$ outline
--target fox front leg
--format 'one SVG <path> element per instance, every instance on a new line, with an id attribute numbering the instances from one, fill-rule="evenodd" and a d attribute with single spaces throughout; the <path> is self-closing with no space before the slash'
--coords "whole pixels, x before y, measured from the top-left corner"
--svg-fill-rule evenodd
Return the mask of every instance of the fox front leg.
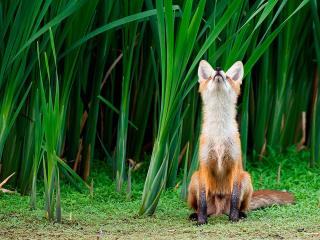
<path id="1" fill-rule="evenodd" d="M 203 189 L 200 189 L 199 196 L 198 214 L 198 219 L 197 224 L 200 225 L 207 224 L 207 210 L 206 193 L 205 188 L 201 188 Z"/>
<path id="2" fill-rule="evenodd" d="M 239 186 L 236 181 L 233 186 L 232 192 L 231 194 L 230 205 L 229 220 L 233 222 L 239 221 L 240 217 L 239 203 L 240 195 L 240 191 Z"/>

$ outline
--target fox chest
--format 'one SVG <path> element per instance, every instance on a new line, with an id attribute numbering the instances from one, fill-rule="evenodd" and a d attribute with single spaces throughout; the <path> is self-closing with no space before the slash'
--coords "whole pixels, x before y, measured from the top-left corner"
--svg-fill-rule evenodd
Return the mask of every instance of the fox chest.
<path id="1" fill-rule="evenodd" d="M 210 166 L 211 170 L 215 172 L 217 174 L 223 174 L 234 166 L 234 165 L 239 158 L 241 153 L 240 148 L 240 147 L 235 144 L 231 139 L 226 139 L 226 140 L 220 143 L 218 143 L 214 141 L 210 141 L 205 144 L 199 149 L 200 151 L 200 158 L 202 162 L 206 163 L 206 165 Z"/>

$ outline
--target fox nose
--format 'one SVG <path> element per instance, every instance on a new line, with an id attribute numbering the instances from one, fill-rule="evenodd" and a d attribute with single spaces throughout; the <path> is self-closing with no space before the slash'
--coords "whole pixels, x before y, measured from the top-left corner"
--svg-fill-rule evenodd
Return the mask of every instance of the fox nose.
<path id="1" fill-rule="evenodd" d="M 216 71 L 218 72 L 222 70 L 221 69 L 220 67 L 216 67 L 215 70 Z"/>

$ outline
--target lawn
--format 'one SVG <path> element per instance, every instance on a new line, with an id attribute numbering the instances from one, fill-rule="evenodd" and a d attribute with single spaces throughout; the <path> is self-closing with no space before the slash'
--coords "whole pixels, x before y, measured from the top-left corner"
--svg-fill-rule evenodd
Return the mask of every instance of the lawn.
<path id="1" fill-rule="evenodd" d="M 125 194 L 116 193 L 114 183 L 106 172 L 106 167 L 102 166 L 94 170 L 92 174 L 94 185 L 94 191 L 93 196 L 85 192 L 81 193 L 68 183 L 63 183 L 61 188 L 62 198 L 63 224 L 49 222 L 44 218 L 42 188 L 38 188 L 38 195 L 37 210 L 29 210 L 29 196 L 0 194 L 0 239 L 320 239 L 320 170 L 310 169 L 307 165 L 309 153 L 289 151 L 284 155 L 275 155 L 265 159 L 263 166 L 250 166 L 248 170 L 252 173 L 255 188 L 288 189 L 296 195 L 296 204 L 289 206 L 277 206 L 248 213 L 248 218 L 237 223 L 229 223 L 226 216 L 209 219 L 208 225 L 197 227 L 194 222 L 188 221 L 188 216 L 191 212 L 184 201 L 180 200 L 180 188 L 166 191 L 161 197 L 159 205 L 154 216 L 150 217 L 139 217 L 137 214 L 140 204 L 143 185 L 143 180 L 140 173 L 134 175 L 132 196 L 131 200 L 127 200 Z M 267 161 L 272 158 L 281 164 L 281 168 L 270 166 Z"/>

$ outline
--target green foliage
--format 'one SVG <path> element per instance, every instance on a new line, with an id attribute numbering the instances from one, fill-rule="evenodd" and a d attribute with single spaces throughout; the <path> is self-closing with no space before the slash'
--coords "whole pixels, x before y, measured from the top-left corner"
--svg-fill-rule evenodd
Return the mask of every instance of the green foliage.
<path id="1" fill-rule="evenodd" d="M 124 26 L 122 33 L 123 48 L 122 50 L 123 58 L 123 62 L 122 66 L 123 70 L 122 84 L 120 113 L 118 127 L 118 131 L 115 161 L 117 166 L 116 173 L 117 191 L 121 191 L 123 182 L 125 179 L 125 175 L 127 140 L 129 112 L 130 97 L 131 91 L 132 80 L 135 73 L 138 69 L 138 64 L 134 64 L 134 59 L 139 59 L 142 40 L 142 38 L 137 39 L 137 32 L 139 24 L 135 22 Z M 130 4 L 125 0 L 121 3 L 122 7 L 124 16 L 131 15 L 137 12 L 140 12 L 142 7 L 143 1 L 139 0 L 135 1 L 135 4 Z M 141 31 L 141 35 L 143 35 L 143 31 Z"/>
<path id="2" fill-rule="evenodd" d="M 48 97 L 46 96 L 41 69 L 41 57 L 39 53 L 39 47 L 37 47 L 40 76 L 40 88 L 41 110 L 42 116 L 39 120 L 40 127 L 38 127 L 37 131 L 43 131 L 37 136 L 40 137 L 37 141 L 41 142 L 43 137 L 43 145 L 44 153 L 42 157 L 40 153 L 37 145 L 35 150 L 36 156 L 42 158 L 42 162 L 44 178 L 44 187 L 45 203 L 46 217 L 50 220 L 54 220 L 54 209 L 56 209 L 56 218 L 57 222 L 61 222 L 61 212 L 59 176 L 58 161 L 57 163 L 58 156 L 61 150 L 61 145 L 62 141 L 61 136 L 61 131 L 65 122 L 65 113 L 64 104 L 60 104 L 59 82 L 58 80 L 57 69 L 56 71 L 53 87 L 53 92 L 50 87 L 51 83 L 50 70 L 47 55 L 48 54 L 44 53 L 45 67 L 49 86 L 48 93 Z M 56 55 L 52 31 L 50 29 L 50 39 L 54 60 L 55 68 L 57 68 L 56 61 Z M 34 172 L 38 168 L 39 160 L 35 160 Z M 34 177 L 33 182 L 35 182 L 37 174 L 34 173 Z M 35 196 L 35 192 L 31 195 Z M 56 202 L 53 198 L 56 197 Z"/>
<path id="3" fill-rule="evenodd" d="M 320 64 L 320 28 L 319 7 L 317 1 L 311 0 L 310 2 L 311 6 L 311 10 L 313 18 L 313 27 L 312 25 L 313 32 L 315 49 L 317 61 L 317 70 L 315 74 L 315 78 L 314 85 L 318 88 L 314 90 L 313 107 L 312 112 L 311 145 L 311 165 L 313 166 L 319 161 L 320 155 L 320 98 L 319 82 Z"/>
<path id="4" fill-rule="evenodd" d="M 60 175 L 59 166 L 70 173 L 76 179 L 82 183 L 82 179 L 77 176 L 59 157 L 61 155 L 63 131 L 66 117 L 66 114 L 64 102 L 61 103 L 61 98 L 59 88 L 59 80 L 57 72 L 57 61 L 53 34 L 50 28 L 50 43 L 54 62 L 54 66 L 56 70 L 54 76 L 54 80 L 51 80 L 49 62 L 46 51 L 44 54 L 45 67 L 42 67 L 42 63 L 38 44 L 37 48 L 40 78 L 39 89 L 37 87 L 35 99 L 36 119 L 35 133 L 36 139 L 35 143 L 32 187 L 31 200 L 30 199 L 31 208 L 35 208 L 36 200 L 36 181 L 40 164 L 42 164 L 43 170 L 45 205 L 46 217 L 50 220 L 55 220 L 61 224 L 61 214 L 60 183 Z M 42 69 L 47 75 L 47 79 L 48 93 L 46 93 L 43 81 Z M 54 209 L 56 213 L 54 218 Z"/>
<path id="5" fill-rule="evenodd" d="M 129 181 L 128 191 L 134 196 L 135 183 L 130 180 L 136 173 L 127 164 L 129 159 L 147 171 L 139 214 L 152 215 L 155 211 L 162 192 L 181 183 L 181 196 L 185 199 L 191 175 L 198 167 L 197 154 L 201 124 L 201 100 L 197 91 L 197 78 L 196 69 L 201 59 L 206 59 L 214 66 L 220 66 L 225 70 L 237 60 L 242 60 L 245 65 L 245 73 L 238 111 L 244 161 L 246 165 L 265 164 L 269 167 L 278 167 L 277 159 L 272 159 L 269 166 L 265 157 L 272 154 L 271 148 L 277 153 L 284 152 L 289 146 L 296 145 L 299 150 L 307 147 L 311 150 L 310 165 L 315 167 L 319 165 L 320 147 L 320 102 L 319 98 L 320 40 L 319 6 L 316 0 L 289 1 L 285 0 L 254 1 L 244 0 L 212 1 L 200 0 L 196 1 L 148 0 L 121 1 L 111 0 L 30 1 L 17 0 L 13 1 L 1 1 L 0 8 L 0 107 L 0 176 L 2 180 L 15 172 L 9 182 L 23 194 L 31 193 L 30 205 L 33 209 L 37 206 L 36 196 L 38 179 L 44 180 L 47 217 L 54 219 L 54 209 L 59 220 L 61 206 L 59 180 L 65 179 L 81 190 L 88 187 L 81 179 L 88 181 L 95 163 L 94 158 L 104 159 L 116 183 L 114 187 L 120 192 L 117 196 L 124 195 L 123 186 Z"/>

